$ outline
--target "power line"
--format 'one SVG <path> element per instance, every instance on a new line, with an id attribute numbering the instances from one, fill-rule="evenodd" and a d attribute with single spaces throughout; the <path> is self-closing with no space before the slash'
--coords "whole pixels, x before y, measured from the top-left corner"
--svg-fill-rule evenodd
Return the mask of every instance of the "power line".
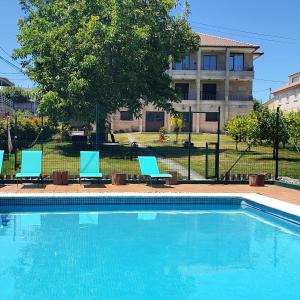
<path id="1" fill-rule="evenodd" d="M 4 48 L 0 46 L 0 50 L 2 50 L 10 59 L 11 57 L 11 56 Z"/>
<path id="2" fill-rule="evenodd" d="M 266 89 L 265 89 L 253 91 L 253 93 L 258 93 L 265 92 L 271 90 L 268 88 Z"/>
<path id="3" fill-rule="evenodd" d="M 259 35 L 261 36 L 277 38 L 282 39 L 297 41 L 300 41 L 300 38 L 289 37 L 280 35 L 267 34 L 263 33 L 248 31 L 244 30 L 240 30 L 233 28 L 221 26 L 218 26 L 206 23 L 193 21 L 191 23 L 199 24 L 202 25 L 210 27 L 217 28 L 234 31 L 244 33 L 255 35 Z"/>
<path id="4" fill-rule="evenodd" d="M 258 78 L 254 78 L 254 80 L 261 81 L 271 82 L 278 83 L 286 83 L 286 81 L 277 80 L 265 79 Z"/>
<path id="5" fill-rule="evenodd" d="M 287 44 L 299 45 L 300 47 L 300 41 L 299 43 L 295 42 L 279 40 L 270 39 L 254 36 L 250 36 L 246 34 L 237 33 L 230 31 L 214 29 L 206 26 L 207 25 L 203 25 L 203 26 L 208 28 L 205 29 L 208 30 L 215 32 L 226 34 L 232 34 L 236 36 L 240 36 L 249 38 L 254 39 L 271 42 L 278 43 L 282 44 L 283 43 Z M 202 30 L 203 28 L 204 27 L 195 26 L 192 27 L 195 28 Z"/>
<path id="6" fill-rule="evenodd" d="M 16 70 L 20 72 L 22 72 L 22 69 L 17 66 L 6 59 L 4 57 L 0 56 L 0 59 L 10 66 Z"/>
<path id="7" fill-rule="evenodd" d="M 9 75 L 25 75 L 23 73 L 19 72 L 0 72 L 0 74 Z"/>

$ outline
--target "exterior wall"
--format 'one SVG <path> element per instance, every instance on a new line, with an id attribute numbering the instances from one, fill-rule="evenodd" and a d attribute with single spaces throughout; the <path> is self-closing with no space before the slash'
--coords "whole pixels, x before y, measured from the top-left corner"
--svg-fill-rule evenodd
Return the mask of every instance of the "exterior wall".
<path id="1" fill-rule="evenodd" d="M 268 107 L 271 109 L 276 109 L 278 106 L 282 110 L 286 112 L 296 112 L 300 111 L 300 87 L 297 88 L 291 89 L 290 89 L 283 91 L 279 93 L 276 93 L 275 97 L 271 101 L 267 102 Z"/>
<path id="2" fill-rule="evenodd" d="M 112 123 L 111 121 L 113 131 L 127 131 L 132 132 L 139 131 L 140 129 L 139 123 L 140 123 L 139 119 L 135 119 L 128 121 L 124 121 L 120 119 L 120 112 L 117 112 L 112 118 Z M 124 111 L 126 110 L 125 108 Z M 123 111 L 122 109 L 121 111 Z"/>
<path id="3" fill-rule="evenodd" d="M 229 99 L 232 100 L 239 100 L 243 101 L 251 99 L 252 95 L 252 81 L 230 81 L 229 90 Z"/>
<path id="4" fill-rule="evenodd" d="M 174 70 L 174 64 L 170 63 L 170 68 L 167 72 L 172 78 L 172 86 L 174 89 L 176 83 L 189 83 L 189 99 L 185 99 L 180 103 L 173 104 L 174 109 L 179 112 L 188 112 L 191 105 L 192 111 L 217 112 L 220 106 L 221 112 L 221 130 L 224 131 L 224 125 L 227 120 L 236 115 L 245 114 L 253 110 L 252 93 L 254 72 L 253 71 L 253 50 L 237 48 L 233 49 L 229 48 L 213 48 L 203 47 L 196 52 L 190 54 L 190 69 L 182 70 Z M 120 114 L 116 114 L 112 123 L 112 130 L 116 131 L 123 130 L 136 131 L 137 129 L 142 132 L 146 130 L 146 112 L 158 111 L 154 106 L 150 105 L 143 109 L 141 113 L 142 117 L 138 120 L 128 121 L 120 121 Z M 215 133 L 217 129 L 217 122 L 212 122 L 206 121 L 206 114 L 193 114 L 193 132 L 202 132 Z M 244 70 L 232 71 L 229 70 L 229 61 L 231 53 L 244 53 Z M 203 70 L 203 56 L 209 54 L 217 56 L 217 70 Z M 202 96 L 203 84 L 216 84 L 216 99 L 207 100 Z M 171 130 L 170 125 L 170 116 L 165 112 L 164 126 L 169 131 Z"/>

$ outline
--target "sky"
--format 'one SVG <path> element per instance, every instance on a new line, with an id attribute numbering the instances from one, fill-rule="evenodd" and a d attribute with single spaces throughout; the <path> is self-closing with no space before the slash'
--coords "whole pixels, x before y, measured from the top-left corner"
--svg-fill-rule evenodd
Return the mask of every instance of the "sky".
<path id="1" fill-rule="evenodd" d="M 211 1 L 189 0 L 191 11 L 190 24 L 194 31 L 220 36 L 259 45 L 265 54 L 255 61 L 255 76 L 253 92 L 254 97 L 264 102 L 269 98 L 269 89 L 275 90 L 286 83 L 289 75 L 300 71 L 300 39 L 299 22 L 300 0 L 290 0 L 289 2 L 277 0 L 254 0 L 250 1 L 232 0 L 217 0 Z M 1 30 L 0 41 L 0 56 L 12 61 L 6 53 L 11 54 L 13 49 L 18 47 L 16 36 L 18 32 L 17 20 L 22 17 L 22 12 L 18 2 L 20 0 L 0 0 L 0 26 Z M 29 79 L 7 64 L 0 60 L 0 77 L 7 77 L 17 85 L 25 87 L 32 87 L 33 83 Z"/>

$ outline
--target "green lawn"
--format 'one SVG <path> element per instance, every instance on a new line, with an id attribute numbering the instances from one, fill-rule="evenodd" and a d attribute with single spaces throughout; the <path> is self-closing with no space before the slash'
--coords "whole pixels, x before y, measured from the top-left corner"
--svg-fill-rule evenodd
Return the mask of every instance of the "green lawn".
<path id="1" fill-rule="evenodd" d="M 272 147 L 263 146 L 261 145 L 253 146 L 250 151 L 244 152 L 248 146 L 244 143 L 240 143 L 236 152 L 236 146 L 230 137 L 221 134 L 220 153 L 220 174 L 225 174 L 243 152 L 244 154 L 241 159 L 232 170 L 230 174 L 242 174 L 265 173 L 274 175 L 275 171 L 275 162 L 273 159 L 273 152 Z M 183 148 L 182 144 L 187 138 L 187 134 L 180 134 L 178 144 L 174 144 L 175 138 L 175 134 L 169 134 L 168 141 L 162 143 L 158 141 L 158 134 L 152 133 L 132 133 L 138 142 L 152 148 L 159 153 L 177 162 L 186 167 L 188 166 L 188 150 Z M 195 147 L 191 152 L 191 168 L 199 174 L 205 176 L 205 147 L 207 142 L 216 142 L 217 136 L 213 134 L 192 134 L 192 141 Z M 294 151 L 284 149 L 280 149 L 280 157 L 279 168 L 280 176 L 288 176 L 296 178 L 300 178 L 300 154 Z M 209 165 L 209 175 L 213 175 L 214 163 L 214 156 L 211 152 L 208 159 Z M 118 134 L 116 138 L 124 140 L 124 134 Z"/>
<path id="2" fill-rule="evenodd" d="M 79 172 L 79 156 L 80 150 L 93 150 L 91 145 L 74 145 L 69 142 L 57 142 L 52 141 L 44 144 L 43 155 L 43 175 L 51 175 L 54 170 L 68 170 L 70 175 L 76 176 Z M 139 167 L 136 159 L 130 160 L 130 145 L 127 133 L 114 135 L 116 139 L 120 144 L 116 146 L 102 146 L 101 151 L 101 170 L 105 176 L 109 176 L 115 172 L 120 172 L 132 175 L 139 175 Z M 183 143 L 187 138 L 187 134 L 180 134 L 178 144 L 174 144 L 175 138 L 175 134 L 170 134 L 167 142 L 158 142 L 158 133 L 131 133 L 138 142 L 148 147 L 167 158 L 171 159 L 179 164 L 183 170 L 187 168 L 188 164 L 188 150 L 183 147 Z M 265 173 L 274 175 L 275 171 L 275 163 L 272 157 L 272 148 L 264 146 L 253 146 L 251 151 L 246 153 L 232 170 L 230 174 L 242 174 Z M 206 142 L 216 142 L 216 135 L 210 134 L 192 134 L 192 141 L 195 147 L 191 151 L 191 168 L 199 174 L 205 177 L 205 148 Z M 224 174 L 233 164 L 242 152 L 246 149 L 247 145 L 241 143 L 239 146 L 239 151 L 236 151 L 235 144 L 230 137 L 221 135 L 220 160 L 220 174 Z M 300 178 L 300 154 L 293 151 L 281 149 L 280 152 L 280 165 L 279 163 L 280 176 L 288 176 L 296 178 Z M 4 162 L 3 174 L 15 174 L 14 165 L 14 155 L 10 155 L 10 158 Z M 214 153 L 210 150 L 209 159 L 209 175 L 213 175 L 214 167 Z M 167 171 L 171 168 L 168 164 L 159 163 L 161 172 Z M 21 160 L 21 151 L 19 151 L 17 162 L 19 167 Z M 139 149 L 138 155 L 142 155 L 146 153 L 144 149 Z M 37 144 L 32 149 L 41 149 L 41 145 Z"/>
<path id="3" fill-rule="evenodd" d="M 47 176 L 52 174 L 53 171 L 58 170 L 67 170 L 71 176 L 75 176 L 79 174 L 79 164 L 80 150 L 94 150 L 88 145 L 73 145 L 69 142 L 49 142 L 44 144 L 43 149 L 43 174 Z M 120 145 L 116 146 L 108 146 L 102 147 L 100 158 L 101 169 L 105 177 L 115 172 L 125 173 L 130 175 L 139 174 L 139 167 L 136 159 L 130 161 L 130 147 L 127 145 Z M 10 155 L 10 159 L 4 162 L 4 174 L 15 174 L 14 167 L 14 155 Z M 19 151 L 17 161 L 19 167 L 21 160 L 21 151 Z M 41 145 L 37 144 L 31 149 L 41 149 Z"/>

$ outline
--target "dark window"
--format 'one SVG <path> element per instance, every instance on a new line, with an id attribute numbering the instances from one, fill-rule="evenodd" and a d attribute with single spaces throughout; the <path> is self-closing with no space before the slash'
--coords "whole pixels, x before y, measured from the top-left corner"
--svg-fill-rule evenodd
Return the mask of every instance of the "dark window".
<path id="1" fill-rule="evenodd" d="M 190 56 L 188 55 L 184 57 L 182 61 L 175 63 L 175 70 L 189 70 L 190 68 Z"/>
<path id="2" fill-rule="evenodd" d="M 217 56 L 215 55 L 204 55 L 203 60 L 203 70 L 216 70 L 217 68 Z"/>
<path id="3" fill-rule="evenodd" d="M 206 122 L 217 122 L 218 120 L 218 113 L 216 112 L 209 112 L 207 113 L 206 114 Z"/>
<path id="4" fill-rule="evenodd" d="M 129 121 L 133 120 L 133 114 L 127 111 L 121 111 L 120 114 L 120 120 L 125 121 Z"/>
<path id="5" fill-rule="evenodd" d="M 181 99 L 184 100 L 188 100 L 189 98 L 189 84 L 183 83 L 175 83 L 175 90 L 181 95 Z"/>
<path id="6" fill-rule="evenodd" d="M 244 54 L 231 54 L 230 57 L 230 71 L 243 71 L 244 69 Z"/>
<path id="7" fill-rule="evenodd" d="M 217 96 L 216 89 L 216 84 L 203 84 L 202 93 L 202 100 L 216 100 Z"/>

